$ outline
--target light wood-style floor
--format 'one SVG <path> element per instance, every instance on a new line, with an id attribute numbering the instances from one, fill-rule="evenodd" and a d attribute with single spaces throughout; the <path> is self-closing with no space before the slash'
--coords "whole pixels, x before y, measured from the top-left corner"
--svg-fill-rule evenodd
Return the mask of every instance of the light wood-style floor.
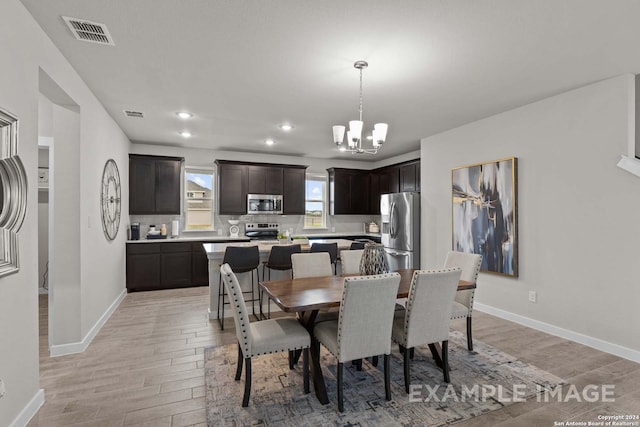
<path id="1" fill-rule="evenodd" d="M 41 386 L 45 391 L 45 404 L 30 423 L 29 427 L 82 426 L 205 426 L 203 351 L 206 346 L 235 343 L 232 318 L 225 322 L 225 332 L 220 331 L 218 321 L 208 321 L 208 287 L 134 293 L 128 295 L 84 353 L 54 358 L 48 357 L 46 295 L 41 297 L 41 343 L 40 368 Z M 587 384 L 615 384 L 616 403 L 539 403 L 534 400 L 516 404 L 458 424 L 464 426 L 553 426 L 555 421 L 596 421 L 597 415 L 640 414 L 640 365 L 563 339 L 545 334 L 486 314 L 474 312 L 474 337 L 565 379 L 580 388 Z M 454 323 L 454 328 L 464 331 L 464 321 Z M 229 396 L 240 404 L 241 396 Z"/>

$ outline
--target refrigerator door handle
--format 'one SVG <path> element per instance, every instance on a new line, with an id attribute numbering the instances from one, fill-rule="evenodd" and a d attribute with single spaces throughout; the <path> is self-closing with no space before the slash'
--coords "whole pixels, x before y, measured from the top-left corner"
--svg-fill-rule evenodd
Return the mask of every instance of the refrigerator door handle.
<path id="1" fill-rule="evenodd" d="M 396 203 L 392 202 L 390 210 L 390 219 L 389 217 L 390 225 L 390 234 L 392 238 L 396 238 L 395 226 L 394 228 L 395 218 L 395 204 Z"/>

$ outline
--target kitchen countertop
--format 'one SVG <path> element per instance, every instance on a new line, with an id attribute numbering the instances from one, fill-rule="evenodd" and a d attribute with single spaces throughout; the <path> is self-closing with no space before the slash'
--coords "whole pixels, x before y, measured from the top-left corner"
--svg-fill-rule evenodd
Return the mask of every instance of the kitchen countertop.
<path id="1" fill-rule="evenodd" d="M 272 242 L 266 243 L 263 241 L 251 241 L 253 242 L 237 243 L 206 243 L 203 245 L 209 259 L 220 258 L 224 253 L 227 246 L 258 246 L 259 253 L 268 254 L 273 246 L 277 246 L 281 244 Z M 341 239 L 309 239 L 318 243 L 338 243 L 338 250 L 349 249 L 352 242 L 351 240 Z M 303 251 L 309 249 L 309 245 L 303 245 L 302 246 Z M 295 240 L 293 243 L 286 243 L 281 245 L 286 245 L 295 244 Z"/>
<path id="2" fill-rule="evenodd" d="M 125 243 L 147 243 L 182 242 L 199 241 L 220 242 L 229 241 L 248 242 L 249 238 L 243 235 L 238 237 L 221 236 L 215 235 L 216 236 L 202 237 L 204 236 L 194 237 L 184 237 L 161 239 L 151 239 L 129 240 Z M 340 239 L 340 237 L 355 236 L 359 236 L 376 238 L 380 238 L 381 234 L 357 232 L 328 232 L 326 233 L 320 233 L 294 234 L 294 238 L 306 237 L 312 240 L 316 240 L 320 238 L 331 238 Z"/>

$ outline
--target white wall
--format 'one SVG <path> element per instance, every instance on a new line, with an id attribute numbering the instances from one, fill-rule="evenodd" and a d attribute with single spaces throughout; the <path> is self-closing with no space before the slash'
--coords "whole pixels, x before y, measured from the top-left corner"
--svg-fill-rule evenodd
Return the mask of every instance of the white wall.
<path id="1" fill-rule="evenodd" d="M 475 302 L 588 337 L 583 340 L 611 343 L 640 353 L 639 325 L 640 277 L 640 230 L 637 226 L 640 209 L 640 180 L 615 166 L 621 153 L 626 154 L 633 134 L 635 89 L 633 75 L 624 75 L 559 95 L 424 139 L 421 143 L 422 195 L 422 266 L 442 265 L 446 253 L 451 247 L 451 168 L 511 156 L 518 157 L 519 279 L 481 273 Z M 538 303 L 529 303 L 527 299 L 529 289 L 538 292 Z"/>
<path id="2" fill-rule="evenodd" d="M 103 166 L 108 158 L 114 158 L 119 166 L 124 185 L 122 211 L 128 213 L 128 152 L 130 143 L 77 74 L 38 26 L 19 0 L 3 0 L 0 18 L 0 44 L 3 50 L 0 59 L 2 74 L 0 81 L 0 107 L 19 116 L 19 153 L 27 171 L 29 187 L 27 212 L 24 225 L 19 234 L 20 272 L 0 279 L 0 378 L 4 380 L 8 392 L 0 400 L 0 425 L 9 427 L 15 420 L 20 424 L 36 408 L 42 397 L 39 391 L 38 346 L 38 304 L 37 300 L 38 266 L 38 196 L 37 192 L 39 75 L 41 69 L 79 105 L 79 125 L 80 151 L 74 164 L 55 172 L 80 177 L 78 203 L 66 213 L 78 216 L 80 223 L 76 229 L 82 257 L 79 261 L 80 275 L 80 295 L 78 299 L 80 316 L 80 337 L 85 337 L 106 311 L 125 289 L 124 244 L 126 234 L 122 225 L 116 241 L 109 243 L 105 240 L 100 224 L 99 187 Z"/>

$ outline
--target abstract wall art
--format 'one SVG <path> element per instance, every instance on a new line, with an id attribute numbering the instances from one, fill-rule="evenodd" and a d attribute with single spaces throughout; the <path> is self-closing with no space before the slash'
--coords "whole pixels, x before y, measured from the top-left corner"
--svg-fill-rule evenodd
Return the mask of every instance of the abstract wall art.
<path id="1" fill-rule="evenodd" d="M 452 168 L 452 198 L 453 250 L 463 252 L 481 254 L 483 257 L 481 271 L 516 277 L 518 276 L 517 198 L 517 158 L 511 157 L 488 162 Z"/>

